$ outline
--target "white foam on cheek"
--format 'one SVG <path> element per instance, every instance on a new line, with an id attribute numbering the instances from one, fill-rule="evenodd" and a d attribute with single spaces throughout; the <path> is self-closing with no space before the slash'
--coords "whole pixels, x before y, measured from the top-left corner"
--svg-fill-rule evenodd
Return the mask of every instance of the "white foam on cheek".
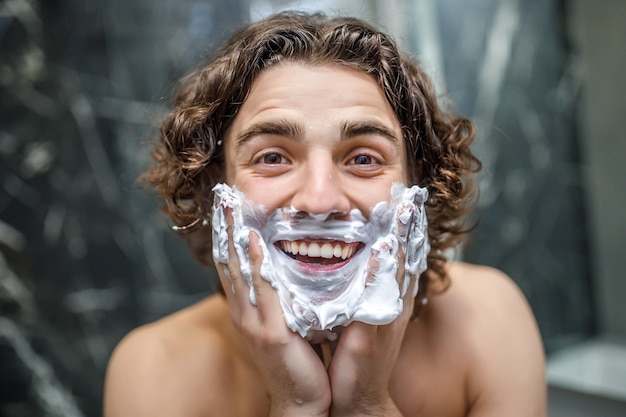
<path id="1" fill-rule="evenodd" d="M 249 285 L 250 291 L 250 302 L 256 306 L 256 297 L 251 284 L 252 273 L 248 254 L 248 250 L 250 235 L 250 228 L 244 225 L 244 216 L 243 201 L 241 193 L 237 193 L 224 184 L 218 184 L 214 189 L 215 197 L 212 220 L 212 238 L 213 242 L 212 249 L 215 263 L 229 264 L 229 246 L 228 225 L 226 215 L 226 209 L 229 209 L 233 222 L 232 235 L 233 245 L 240 263 L 240 267 L 241 275 Z M 231 279 L 229 271 L 226 267 L 224 271 L 227 278 Z M 232 289 L 234 294 L 235 289 L 233 284 Z"/>
<path id="2" fill-rule="evenodd" d="M 394 236 L 388 235 L 377 240 L 372 247 L 372 256 L 374 254 L 376 270 L 370 270 L 361 302 L 359 304 L 354 314 L 353 320 L 361 321 L 370 324 L 385 324 L 390 322 L 402 312 L 403 304 L 397 279 L 398 262 L 397 258 L 398 250 L 398 241 Z"/>
<path id="3" fill-rule="evenodd" d="M 423 205 L 427 197 L 427 190 L 416 186 L 407 188 L 401 184 L 393 184 L 391 191 L 391 201 L 376 204 L 368 219 L 356 209 L 350 213 L 350 221 L 329 220 L 331 214 L 302 216 L 295 208 L 277 210 L 269 215 L 262 209 L 247 201 L 242 193 L 223 184 L 214 187 L 215 199 L 212 224 L 213 230 L 213 254 L 215 261 L 227 264 L 229 260 L 227 224 L 224 210 L 229 207 L 233 216 L 233 245 L 238 257 L 242 276 L 250 286 L 250 302 L 256 304 L 248 253 L 249 235 L 252 230 L 259 235 L 263 255 L 260 276 L 270 282 L 277 291 L 287 326 L 309 339 L 340 325 L 346 325 L 355 320 L 378 325 L 390 323 L 402 312 L 403 302 L 411 276 L 417 276 L 426 269 L 426 256 L 428 252 L 427 223 Z M 294 260 L 276 247 L 275 242 L 299 239 L 319 239 L 361 243 L 365 247 L 342 268 L 330 270 L 322 270 L 309 267 Z M 405 253 L 404 277 L 397 278 L 399 248 Z M 413 296 L 418 292 L 416 285 Z"/>
<path id="4" fill-rule="evenodd" d="M 406 294 L 410 281 L 409 277 L 414 276 L 418 277 L 427 267 L 427 256 L 430 250 L 430 246 L 428 240 L 428 225 L 424 205 L 428 197 L 428 193 L 426 189 L 416 186 L 410 188 L 402 187 L 398 187 L 394 185 L 391 190 L 392 201 L 397 203 L 396 213 L 397 222 L 395 231 L 402 245 L 402 249 L 405 254 L 405 278 L 403 284 L 402 295 Z M 413 289 L 413 296 L 417 296 L 418 288 L 416 284 Z"/>

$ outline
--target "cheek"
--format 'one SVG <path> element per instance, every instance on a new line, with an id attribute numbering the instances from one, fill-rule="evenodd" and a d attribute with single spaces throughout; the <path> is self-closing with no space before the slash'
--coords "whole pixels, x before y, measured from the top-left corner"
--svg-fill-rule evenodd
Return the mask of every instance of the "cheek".
<path id="1" fill-rule="evenodd" d="M 243 192 L 246 197 L 246 199 L 256 204 L 259 204 L 263 206 L 268 210 L 273 210 L 282 206 L 283 200 L 284 202 L 288 193 L 285 187 L 278 186 L 259 179 L 249 179 L 245 180 L 236 180 L 233 185 Z"/>
<path id="2" fill-rule="evenodd" d="M 391 198 L 391 188 L 394 182 L 404 182 L 401 180 L 396 180 L 392 181 L 382 181 L 375 183 L 365 183 L 352 186 L 350 190 L 351 199 L 355 202 L 360 210 L 367 213 L 372 208 L 378 203 L 382 201 L 389 201 Z"/>

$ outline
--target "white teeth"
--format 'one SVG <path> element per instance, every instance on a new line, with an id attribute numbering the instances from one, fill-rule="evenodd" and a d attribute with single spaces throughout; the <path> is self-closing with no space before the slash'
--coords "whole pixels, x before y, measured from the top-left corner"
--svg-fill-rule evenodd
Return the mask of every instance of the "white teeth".
<path id="1" fill-rule="evenodd" d="M 293 241 L 282 241 L 280 244 L 283 251 L 295 255 L 299 255 L 313 257 L 320 257 L 328 259 L 334 258 L 340 258 L 344 260 L 352 256 L 356 245 L 347 243 L 335 243 L 335 244 L 328 242 L 321 243 L 315 242 Z"/>
<path id="2" fill-rule="evenodd" d="M 317 243 L 313 242 L 311 243 L 310 244 L 308 250 L 308 256 L 311 257 L 320 257 L 321 254 L 320 247 Z"/>
<path id="3" fill-rule="evenodd" d="M 331 244 L 327 242 L 322 245 L 320 252 L 321 257 L 329 259 L 333 257 L 333 248 Z"/>
<path id="4" fill-rule="evenodd" d="M 338 258 L 341 257 L 342 249 L 340 244 L 336 244 L 334 247 L 333 252 L 333 256 Z"/>

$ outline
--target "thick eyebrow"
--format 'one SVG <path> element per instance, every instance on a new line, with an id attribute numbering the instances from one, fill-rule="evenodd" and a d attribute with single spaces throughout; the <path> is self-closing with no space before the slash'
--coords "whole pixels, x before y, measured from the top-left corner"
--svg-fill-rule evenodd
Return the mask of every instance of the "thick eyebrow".
<path id="1" fill-rule="evenodd" d="M 253 137 L 263 135 L 271 135 L 287 137 L 295 139 L 300 139 L 303 135 L 303 127 L 292 121 L 281 119 L 283 120 L 260 122 L 255 124 L 241 132 L 235 139 L 235 150 L 237 150 Z"/>
<path id="2" fill-rule="evenodd" d="M 293 121 L 282 119 L 281 120 L 261 122 L 255 124 L 241 132 L 235 139 L 235 151 L 237 151 L 247 142 L 254 137 L 262 135 L 271 135 L 287 137 L 297 140 L 302 138 L 304 134 L 304 130 L 301 125 Z M 341 136 L 342 140 L 349 139 L 364 135 L 379 135 L 385 137 L 395 144 L 399 143 L 399 139 L 393 130 L 381 123 L 376 121 L 346 121 L 341 123 Z"/>
<path id="3" fill-rule="evenodd" d="M 364 121 L 348 122 L 342 122 L 341 130 L 342 134 L 342 139 L 348 139 L 363 135 L 380 135 L 390 140 L 395 143 L 399 143 L 399 139 L 394 131 L 382 123 L 375 121 Z"/>

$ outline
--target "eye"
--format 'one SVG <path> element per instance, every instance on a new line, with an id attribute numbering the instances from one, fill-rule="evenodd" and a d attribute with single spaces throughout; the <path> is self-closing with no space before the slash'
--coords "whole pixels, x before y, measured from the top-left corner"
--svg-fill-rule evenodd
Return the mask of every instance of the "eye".
<path id="1" fill-rule="evenodd" d="M 346 167 L 347 171 L 354 175 L 361 177 L 371 177 L 382 174 L 384 171 L 385 163 L 386 159 L 383 153 L 374 150 L 369 148 L 364 149 L 362 148 L 350 153 L 346 161 Z"/>
<path id="2" fill-rule="evenodd" d="M 380 163 L 379 159 L 371 155 L 367 154 L 358 154 L 350 159 L 348 162 L 348 165 L 355 165 L 359 166 L 368 165 L 380 165 Z"/>
<path id="3" fill-rule="evenodd" d="M 275 164 L 280 163 L 282 159 L 283 159 L 281 155 L 277 153 L 271 153 L 263 156 L 263 162 L 269 164 Z"/>
<path id="4" fill-rule="evenodd" d="M 368 155 L 359 155 L 355 157 L 354 157 L 352 161 L 353 164 L 358 165 L 363 165 L 372 164 L 374 161 L 372 157 Z"/>
<path id="5" fill-rule="evenodd" d="M 289 162 L 281 153 L 275 152 L 268 152 L 258 157 L 255 162 L 268 165 L 276 165 L 285 164 Z"/>

